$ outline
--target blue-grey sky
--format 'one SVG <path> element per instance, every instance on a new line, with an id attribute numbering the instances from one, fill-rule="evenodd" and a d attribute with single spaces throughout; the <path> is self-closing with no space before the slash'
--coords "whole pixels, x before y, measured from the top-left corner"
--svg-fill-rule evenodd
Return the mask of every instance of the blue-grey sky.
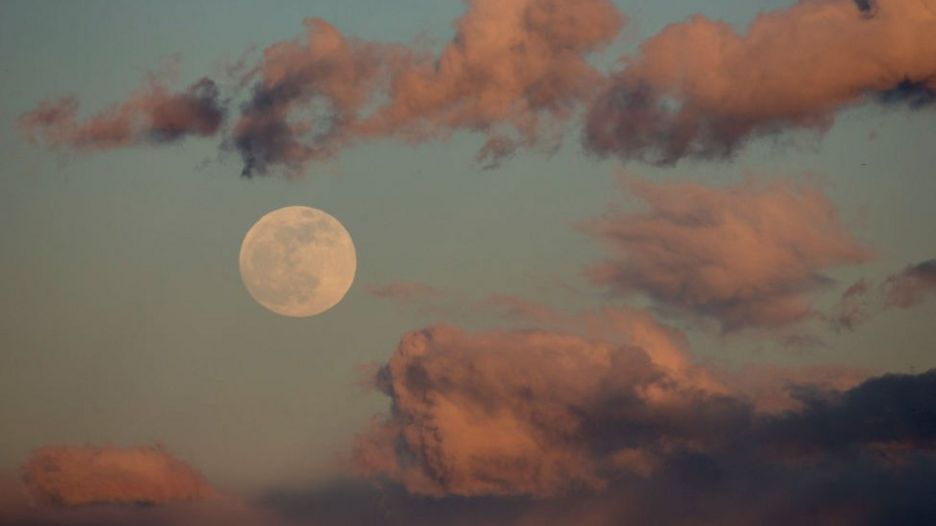
<path id="1" fill-rule="evenodd" d="M 30 144 L 17 132 L 16 119 L 46 99 L 75 94 L 88 114 L 128 97 L 150 71 L 177 56 L 177 88 L 204 76 L 218 77 L 245 52 L 301 35 L 303 17 L 323 17 L 348 36 L 401 43 L 424 42 L 437 51 L 453 36 L 452 22 L 466 10 L 461 0 L 335 1 L 69 2 L 6 0 L 0 4 L 0 202 L 4 222 L 0 234 L 0 471 L 12 477 L 32 449 L 49 444 L 167 444 L 220 487 L 252 492 L 271 485 L 322 479 L 344 469 L 353 437 L 389 404 L 364 384 L 361 366 L 386 362 L 403 333 L 439 321 L 475 328 L 503 325 L 502 321 L 463 311 L 456 319 L 374 296 L 369 290 L 396 282 L 419 282 L 470 303 L 500 293 L 573 311 L 626 302 L 584 278 L 586 268 L 607 254 L 580 226 L 614 207 L 630 211 L 640 206 L 614 176 L 621 171 L 657 182 L 689 181 L 719 187 L 751 178 L 793 178 L 821 188 L 852 235 L 874 251 L 872 261 L 825 272 L 835 280 L 815 296 L 816 306 L 831 309 L 844 289 L 862 276 L 874 282 L 936 255 L 933 112 L 863 105 L 843 110 L 825 133 L 801 132 L 753 140 L 728 161 L 685 160 L 666 168 L 596 156 L 584 151 L 578 126 L 569 124 L 558 151 L 522 150 L 490 171 L 473 160 L 485 138 L 470 131 L 456 131 L 451 137 L 412 146 L 391 138 L 350 146 L 333 159 L 311 162 L 298 177 L 240 177 L 241 160 L 216 138 L 190 138 L 176 144 L 85 153 Z M 358 276 L 347 297 L 330 312 L 308 319 L 282 318 L 255 304 L 239 280 L 237 255 L 244 233 L 265 212 L 291 204 L 321 208 L 339 219 L 351 233 L 358 251 Z M 726 335 L 679 317 L 662 319 L 687 331 L 695 360 L 733 367 L 746 363 L 841 364 L 881 372 L 936 368 L 935 301 L 907 310 L 888 310 L 852 331 L 834 332 L 817 320 L 805 322 L 795 332 L 818 336 L 824 343 L 796 349 L 760 332 Z M 744 28 L 758 12 L 792 4 L 777 0 L 684 2 L 616 1 L 630 20 L 610 49 L 591 58 L 605 68 L 666 25 L 699 13 Z"/>

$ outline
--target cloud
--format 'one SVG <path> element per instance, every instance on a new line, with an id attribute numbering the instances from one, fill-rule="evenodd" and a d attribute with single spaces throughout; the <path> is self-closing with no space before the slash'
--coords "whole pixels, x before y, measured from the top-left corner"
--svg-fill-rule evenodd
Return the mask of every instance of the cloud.
<path id="1" fill-rule="evenodd" d="M 474 526 L 531 526 L 537 524 L 607 526 L 632 523 L 670 526 L 820 524 L 928 524 L 936 520 L 936 506 L 931 497 L 936 468 L 936 407 L 931 396 L 936 388 L 936 372 L 877 376 L 843 391 L 805 387 L 797 390 L 799 407 L 765 414 L 735 395 L 705 393 L 668 380 L 664 369 L 648 364 L 639 347 L 621 348 L 575 337 L 526 331 L 470 334 L 453 329 L 428 329 L 409 336 L 430 339 L 422 350 L 403 341 L 384 373 L 384 385 L 410 385 L 389 392 L 394 405 L 387 436 L 367 433 L 366 440 L 378 440 L 389 466 L 439 475 L 430 498 L 394 481 L 333 481 L 309 489 L 277 489 L 247 503 L 223 500 L 144 506 L 110 505 L 31 508 L 13 488 L 0 484 L 0 524 L 22 526 L 156 526 L 207 525 L 270 526 L 303 525 Z M 571 479 L 558 480 L 551 469 L 574 457 L 599 463 L 572 466 Z M 672 395 L 669 400 L 641 395 L 641 386 L 656 385 Z M 602 483 L 570 488 L 582 473 L 599 474 Z M 540 439 L 527 449 L 514 448 L 522 434 Z M 450 433 L 457 421 L 473 424 L 462 433 Z M 419 464 L 448 466 L 437 473 Z M 516 462 L 522 458 L 540 459 L 535 465 Z M 524 493 L 563 488 L 563 493 Z M 554 349 L 545 360 L 537 349 Z M 498 385 L 479 392 L 489 379 Z"/>
<path id="2" fill-rule="evenodd" d="M 213 136 L 219 129 L 225 112 L 218 88 L 212 80 L 204 77 L 181 92 L 171 92 L 156 76 L 151 76 L 147 84 L 122 103 L 115 104 L 82 121 L 78 119 L 79 102 L 72 97 L 42 102 L 37 109 L 21 115 L 16 122 L 19 130 L 33 142 L 41 142 L 51 146 L 64 146 L 81 150 L 96 150 L 120 148 L 145 143 L 165 143 L 180 140 L 190 135 L 201 136 Z"/>
<path id="3" fill-rule="evenodd" d="M 313 161 L 330 158 L 362 140 L 393 139 L 411 143 L 444 140 L 459 131 L 478 132 L 485 138 L 476 159 L 490 169 L 522 148 L 558 145 L 566 126 L 584 107 L 587 111 L 584 139 L 589 151 L 666 165 L 684 158 L 728 158 L 748 140 L 789 129 L 826 130 L 841 109 L 869 102 L 920 109 L 936 102 L 936 11 L 927 0 L 802 0 L 791 7 L 762 13 L 744 33 L 700 15 L 670 26 L 643 43 L 635 57 L 625 57 L 621 70 L 606 74 L 587 60 L 615 40 L 626 20 L 610 0 L 466 0 L 467 11 L 454 22 L 455 35 L 437 54 L 418 46 L 368 41 L 347 36 L 321 18 L 306 19 L 304 37 L 274 43 L 265 49 L 259 63 L 249 67 L 243 59 L 230 72 L 235 87 L 252 87 L 223 143 L 242 157 L 244 177 L 278 170 L 297 177 Z M 177 94 L 155 80 L 126 100 L 80 122 L 76 98 L 48 100 L 19 118 L 18 127 L 35 142 L 91 150 L 173 141 L 189 135 L 210 136 L 219 132 L 225 111 L 215 83 L 206 77 Z"/>
<path id="4" fill-rule="evenodd" d="M 452 327 L 435 327 L 405 335 L 392 358 L 378 373 L 376 383 L 393 401 L 392 414 L 358 439 L 356 458 L 362 472 L 398 480 L 412 493 L 431 495 L 525 495 L 552 496 L 579 489 L 598 490 L 605 488 L 616 473 L 646 474 L 654 470 L 658 449 L 706 440 L 698 426 L 700 414 L 717 415 L 723 402 L 707 385 L 701 373 L 698 382 L 689 366 L 680 364 L 677 370 L 670 368 L 671 359 L 654 361 L 655 354 L 635 345 L 618 345 L 562 333 L 542 331 L 516 331 L 469 334 Z"/>
<path id="5" fill-rule="evenodd" d="M 377 87 L 378 74 L 384 71 L 395 54 L 406 52 L 401 48 L 347 38 L 323 19 L 313 18 L 304 20 L 306 28 L 306 41 L 283 41 L 264 49 L 262 62 L 257 68 L 260 78 L 253 87 L 251 98 L 241 107 L 241 116 L 233 128 L 231 142 L 244 161 L 243 175 L 250 176 L 256 173 L 265 173 L 270 165 L 281 165 L 297 174 L 308 161 L 331 156 L 350 139 L 350 125 L 359 118 L 357 114 Z"/>
<path id="6" fill-rule="evenodd" d="M 768 364 L 748 364 L 737 370 L 723 370 L 713 373 L 723 384 L 731 386 L 734 396 L 742 397 L 752 404 L 758 412 L 776 414 L 803 410 L 807 403 L 806 398 L 814 398 L 819 395 L 826 397 L 848 390 L 858 385 L 873 375 L 870 371 L 854 367 L 832 364 L 789 366 L 783 366 Z"/>
<path id="7" fill-rule="evenodd" d="M 771 524 L 825 522 L 878 524 L 936 517 L 927 489 L 936 469 L 936 407 L 930 394 L 936 387 L 936 371 L 915 375 L 887 375 L 864 380 L 868 373 L 830 366 L 790 368 L 758 367 L 720 376 L 728 388 L 708 389 L 680 378 L 643 349 L 653 346 L 622 345 L 555 332 L 522 330 L 469 333 L 450 327 L 434 327 L 407 334 L 375 380 L 391 401 L 391 413 L 360 435 L 356 447 L 356 467 L 364 474 L 390 481 L 385 494 L 373 496 L 370 511 L 387 514 L 387 524 L 421 524 L 419 517 L 490 524 L 521 525 L 542 523 L 611 525 L 629 522 L 663 524 Z M 310 502 L 295 494 L 279 504 L 297 515 Z M 411 496 L 397 493 L 395 484 L 401 484 Z"/>
<path id="8" fill-rule="evenodd" d="M 230 69 L 236 86 L 252 86 L 223 144 L 241 155 L 244 176 L 264 174 L 275 168 L 293 176 L 301 174 L 309 162 L 333 157 L 345 148 L 360 141 L 387 138 L 413 143 L 446 139 L 457 131 L 480 132 L 486 139 L 476 158 L 491 168 L 520 148 L 558 140 L 562 124 L 594 96 L 604 77 L 585 58 L 613 42 L 625 20 L 610 0 L 467 0 L 467 12 L 455 22 L 455 36 L 436 54 L 417 47 L 351 38 L 320 18 L 306 18 L 304 38 L 278 42 L 264 49 L 260 63 L 250 68 L 242 60 Z M 67 146 L 84 151 L 172 141 L 189 135 L 210 136 L 217 133 L 225 112 L 214 81 L 204 78 L 180 93 L 172 93 L 154 75 L 142 90 L 82 122 L 77 117 L 79 105 L 74 97 L 44 102 L 19 118 L 18 127 L 31 140 L 53 146 Z"/>
<path id="9" fill-rule="evenodd" d="M 0 525 L 5 526 L 218 526 L 292 526 L 298 524 L 286 518 L 281 513 L 249 503 L 223 498 L 194 502 L 175 502 L 156 505 L 125 505 L 101 503 L 78 507 L 37 507 L 31 504 L 13 487 L 0 483 Z M 303 522 L 303 526 L 309 526 L 310 522 Z M 337 526 L 337 524 L 326 524 L 322 526 Z"/>
<path id="10" fill-rule="evenodd" d="M 858 280 L 843 293 L 838 304 L 828 318 L 834 328 L 852 330 L 872 317 L 892 308 L 909 309 L 936 294 L 936 258 L 916 264 L 910 265 L 903 270 L 890 276 L 876 286 L 864 279 Z"/>
<path id="11" fill-rule="evenodd" d="M 30 494 L 39 502 L 66 507 L 104 503 L 131 504 L 162 504 L 187 501 L 198 501 L 214 496 L 215 492 L 199 473 L 186 463 L 173 457 L 162 446 L 130 448 L 79 446 L 47 446 L 34 451 L 22 468 L 24 482 Z"/>
<path id="12" fill-rule="evenodd" d="M 716 320 L 725 331 L 754 327 L 769 328 L 785 326 L 816 315 L 809 303 L 810 295 L 829 280 L 821 272 L 837 266 L 860 263 L 870 258 L 869 250 L 853 238 L 839 221 L 833 204 L 816 188 L 788 181 L 749 181 L 722 188 L 712 188 L 692 183 L 658 183 L 627 177 L 623 178 L 628 190 L 647 204 L 646 211 L 613 214 L 587 225 L 586 229 L 612 251 L 611 259 L 590 269 L 589 276 L 595 283 L 607 286 L 620 295 L 643 294 L 661 306 Z"/>
<path id="13" fill-rule="evenodd" d="M 261 76 L 233 131 L 233 144 L 244 160 L 244 175 L 263 174 L 272 166 L 282 166 L 292 173 L 299 173 L 310 160 L 330 157 L 355 141 L 377 138 L 393 138 L 414 142 L 442 139 L 459 130 L 479 131 L 489 137 L 478 157 L 492 165 L 512 154 L 518 144 L 534 145 L 551 123 L 569 118 L 575 104 L 590 97 L 601 76 L 583 57 L 613 41 L 623 20 L 609 0 L 469 0 L 467 12 L 455 22 L 456 35 L 436 57 L 418 49 L 347 38 L 322 19 L 306 20 L 307 36 L 305 42 L 280 42 L 266 49 L 259 69 Z"/>
<path id="14" fill-rule="evenodd" d="M 888 306 L 905 309 L 913 306 L 936 294 L 936 259 L 931 259 L 908 267 L 900 273 L 889 277 L 884 285 L 886 292 L 886 302 Z"/>
<path id="15" fill-rule="evenodd" d="M 585 143 L 594 152 L 660 164 L 671 164 L 683 158 L 728 158 L 748 140 L 788 129 L 824 130 L 831 125 L 837 112 L 847 107 L 872 101 L 921 107 L 933 101 L 936 90 L 936 8 L 930 0 L 802 0 L 789 7 L 760 14 L 744 33 L 738 33 L 728 24 L 696 15 L 687 21 L 670 25 L 641 45 L 637 56 L 630 58 L 589 112 Z"/>
<path id="16" fill-rule="evenodd" d="M 936 369 L 918 375 L 902 374 L 889 374 L 871 379 L 833 398 L 825 397 L 810 398 L 804 411 L 796 413 L 787 413 L 777 418 L 767 420 L 760 432 L 769 447 L 796 452 L 827 453 L 855 446 L 902 446 L 908 453 L 915 449 L 930 451 L 936 448 L 936 405 L 932 401 L 931 393 L 936 387 Z"/>

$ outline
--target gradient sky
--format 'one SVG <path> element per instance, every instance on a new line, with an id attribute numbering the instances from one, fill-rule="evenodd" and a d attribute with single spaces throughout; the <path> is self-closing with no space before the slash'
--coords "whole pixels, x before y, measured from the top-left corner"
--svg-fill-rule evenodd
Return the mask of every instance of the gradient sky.
<path id="1" fill-rule="evenodd" d="M 331 1 L 68 2 L 9 0 L 0 3 L 0 209 L 4 220 L 0 235 L 0 474 L 11 479 L 34 448 L 50 444 L 108 444 L 120 447 L 163 442 L 223 490 L 251 494 L 272 487 L 326 479 L 343 470 L 352 438 L 389 404 L 363 382 L 362 365 L 386 363 L 404 332 L 441 321 L 475 329 L 510 325 L 494 316 L 418 308 L 376 296 L 370 291 L 397 282 L 418 282 L 435 288 L 462 303 L 504 294 L 575 312 L 611 304 L 643 305 L 613 296 L 584 277 L 587 268 L 607 254 L 580 226 L 612 209 L 637 210 L 641 205 L 615 179 L 619 172 L 657 182 L 689 181 L 715 187 L 756 179 L 790 178 L 820 188 L 837 209 L 842 224 L 875 254 L 867 263 L 823 271 L 834 280 L 814 298 L 820 310 L 832 309 L 847 286 L 862 277 L 875 282 L 936 255 L 935 130 L 931 108 L 918 111 L 867 104 L 843 110 L 826 133 L 795 132 L 751 141 L 729 162 L 684 160 L 669 168 L 599 157 L 583 151 L 578 126 L 570 125 L 556 153 L 524 149 L 492 171 L 472 160 L 484 138 L 461 130 L 448 139 L 413 146 L 382 138 L 348 148 L 334 159 L 311 163 L 300 178 L 242 176 L 238 154 L 218 148 L 218 138 L 190 138 L 176 144 L 85 153 L 30 144 L 17 132 L 16 119 L 46 99 L 75 94 L 87 114 L 127 97 L 150 71 L 177 55 L 179 87 L 221 73 L 245 51 L 301 35 L 303 17 L 324 17 L 343 33 L 365 39 L 406 43 L 418 40 L 437 50 L 453 36 L 452 22 L 465 11 L 461 0 Z M 321 208 L 338 218 L 354 236 L 359 263 L 356 281 L 342 303 L 321 316 L 298 320 L 277 316 L 253 302 L 240 281 L 237 256 L 244 233 L 265 212 L 291 204 Z M 758 331 L 725 335 L 708 325 L 660 314 L 662 320 L 686 331 L 696 362 L 732 369 L 747 364 L 839 364 L 875 372 L 921 372 L 936 366 L 936 301 L 905 310 L 888 310 L 852 331 L 835 332 L 819 321 L 807 321 L 775 338 Z M 793 5 L 780 0 L 636 1 L 614 2 L 630 19 L 613 46 L 591 59 L 603 69 L 665 26 L 698 13 L 744 28 L 758 12 Z M 804 346 L 790 344 L 789 335 L 822 342 Z"/>

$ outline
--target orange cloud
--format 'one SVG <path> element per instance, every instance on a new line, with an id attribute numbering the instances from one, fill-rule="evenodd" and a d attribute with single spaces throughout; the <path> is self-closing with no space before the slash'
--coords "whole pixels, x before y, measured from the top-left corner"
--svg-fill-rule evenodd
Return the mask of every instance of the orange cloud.
<path id="1" fill-rule="evenodd" d="M 860 263 L 870 258 L 870 251 L 853 238 L 839 221 L 833 204 L 816 188 L 784 181 L 769 182 L 751 181 L 723 188 L 711 188 L 692 183 L 655 183 L 635 178 L 624 178 L 627 188 L 649 206 L 646 211 L 613 214 L 586 227 L 613 252 L 611 258 L 588 272 L 593 281 L 624 295 L 642 293 L 664 307 L 716 319 L 726 331 L 750 327 L 781 327 L 814 315 L 809 295 L 827 280 L 820 272 L 836 266 Z"/>
<path id="2" fill-rule="evenodd" d="M 791 128 L 823 130 L 832 124 L 837 110 L 874 99 L 883 103 L 906 102 L 915 107 L 936 101 L 936 10 L 928 0 L 801 0 L 790 7 L 761 13 L 744 33 L 739 34 L 728 24 L 697 15 L 685 22 L 670 25 L 641 45 L 639 51 L 614 78 L 610 86 L 590 110 L 585 141 L 593 151 L 662 164 L 674 163 L 682 158 L 728 158 L 747 140 Z"/>
<path id="3" fill-rule="evenodd" d="M 162 504 L 184 501 L 198 501 L 213 496 L 215 492 L 199 473 L 186 463 L 173 457 L 162 446 L 126 448 L 79 446 L 47 446 L 34 451 L 22 468 L 25 485 L 30 494 L 38 501 L 54 505 L 71 506 L 100 503 L 135 504 Z"/>

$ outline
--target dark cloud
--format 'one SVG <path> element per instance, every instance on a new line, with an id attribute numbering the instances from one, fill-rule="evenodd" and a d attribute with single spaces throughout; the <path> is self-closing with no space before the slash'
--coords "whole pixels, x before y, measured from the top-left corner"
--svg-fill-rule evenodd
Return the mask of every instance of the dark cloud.
<path id="1" fill-rule="evenodd" d="M 871 379 L 837 396 L 813 396 L 808 392 L 801 394 L 806 404 L 805 410 L 766 420 L 758 430 L 763 445 L 786 452 L 821 454 L 847 452 L 853 448 L 870 447 L 890 448 L 905 451 L 912 457 L 915 452 L 930 451 L 936 448 L 936 403 L 931 395 L 936 391 L 936 370 L 916 375 L 904 374 L 890 374 Z"/>
<path id="2" fill-rule="evenodd" d="M 900 103 L 905 104 L 914 109 L 930 105 L 936 102 L 936 83 L 932 82 L 916 82 L 906 79 L 893 88 L 882 92 L 878 96 L 879 101 L 885 104 L 891 104 Z"/>
<path id="3" fill-rule="evenodd" d="M 892 275 L 876 285 L 864 279 L 859 280 L 850 286 L 842 295 L 838 304 L 827 317 L 835 329 L 853 330 L 869 319 L 889 309 L 909 309 L 925 301 L 936 294 L 936 259 L 908 266 L 902 271 Z"/>
<path id="4" fill-rule="evenodd" d="M 331 156 L 348 138 L 348 126 L 357 119 L 357 113 L 368 100 L 376 85 L 378 75 L 395 52 L 394 48 L 347 38 L 322 19 L 306 19 L 306 40 L 281 42 L 268 47 L 263 54 L 263 60 L 258 70 L 261 79 L 255 83 L 250 100 L 241 107 L 241 115 L 232 132 L 232 144 L 244 161 L 243 175 L 264 174 L 271 165 L 279 165 L 296 174 L 309 160 Z"/>
<path id="5" fill-rule="evenodd" d="M 338 481 L 305 490 L 275 490 L 248 504 L 222 500 L 138 507 L 106 504 L 73 508 L 32 508 L 12 488 L 0 487 L 0 524 L 23 526 L 180 526 L 185 525 L 278 526 L 305 525 L 472 526 L 531 526 L 539 524 L 609 526 L 631 523 L 667 526 L 825 524 L 872 525 L 895 524 L 922 525 L 936 522 L 936 504 L 931 497 L 936 470 L 936 402 L 936 372 L 882 375 L 844 391 L 805 387 L 795 390 L 801 407 L 767 414 L 734 395 L 688 388 L 642 354 L 639 347 L 619 348 L 557 335 L 528 333 L 450 334 L 442 339 L 426 330 L 418 334 L 436 339 L 421 351 L 402 343 L 381 381 L 419 390 L 389 389 L 400 434 L 386 437 L 393 460 L 437 477 L 430 497 L 392 481 Z M 559 485 L 563 492 L 546 494 L 531 492 L 555 486 L 530 484 L 531 476 L 550 481 L 550 462 L 516 463 L 519 458 L 560 459 L 564 450 L 570 459 L 603 461 L 584 466 L 606 478 L 600 485 Z M 527 449 L 513 447 L 519 430 L 540 438 Z M 452 418 L 474 426 L 449 434 Z M 478 390 L 491 381 L 497 389 Z M 652 460 L 644 466 L 639 451 Z M 505 374 L 482 374 L 503 368 Z M 474 495 L 459 495 L 471 487 Z"/>
<path id="6" fill-rule="evenodd" d="M 854 0 L 854 2 L 857 7 L 863 14 L 870 15 L 876 11 L 877 7 L 877 0 Z"/>
<path id="7" fill-rule="evenodd" d="M 886 290 L 886 302 L 888 306 L 906 309 L 920 303 L 930 296 L 936 294 L 936 259 L 931 259 L 908 267 L 900 273 L 890 277 L 885 281 L 884 286 Z"/>
<path id="8" fill-rule="evenodd" d="M 825 364 L 790 366 L 781 366 L 773 364 L 748 364 L 736 370 L 720 370 L 713 373 L 724 384 L 730 386 L 734 395 L 748 400 L 759 413 L 772 414 L 800 411 L 805 407 L 807 400 L 822 395 L 828 395 L 849 390 L 873 375 L 870 371 L 854 367 L 832 364 Z M 804 394 L 808 395 L 804 401 Z"/>
<path id="9" fill-rule="evenodd" d="M 936 507 L 928 497 L 930 483 L 936 473 L 936 405 L 931 396 L 936 388 L 936 371 L 913 375 L 884 375 L 841 391 L 821 379 L 838 377 L 834 370 L 818 370 L 803 384 L 793 376 L 787 388 L 798 405 L 765 412 L 737 393 L 701 389 L 679 380 L 638 347 L 622 347 L 551 333 L 528 332 L 467 334 L 454 329 L 429 329 L 406 336 L 377 381 L 393 403 L 389 418 L 362 436 L 358 452 L 359 468 L 392 481 L 371 492 L 368 520 L 384 512 L 385 524 L 477 523 L 510 525 L 555 524 L 615 525 L 630 522 L 669 525 L 710 524 L 924 524 L 936 518 Z M 299 515 L 308 497 L 293 495 L 279 505 Z M 401 494 L 397 482 L 409 491 Z"/>

